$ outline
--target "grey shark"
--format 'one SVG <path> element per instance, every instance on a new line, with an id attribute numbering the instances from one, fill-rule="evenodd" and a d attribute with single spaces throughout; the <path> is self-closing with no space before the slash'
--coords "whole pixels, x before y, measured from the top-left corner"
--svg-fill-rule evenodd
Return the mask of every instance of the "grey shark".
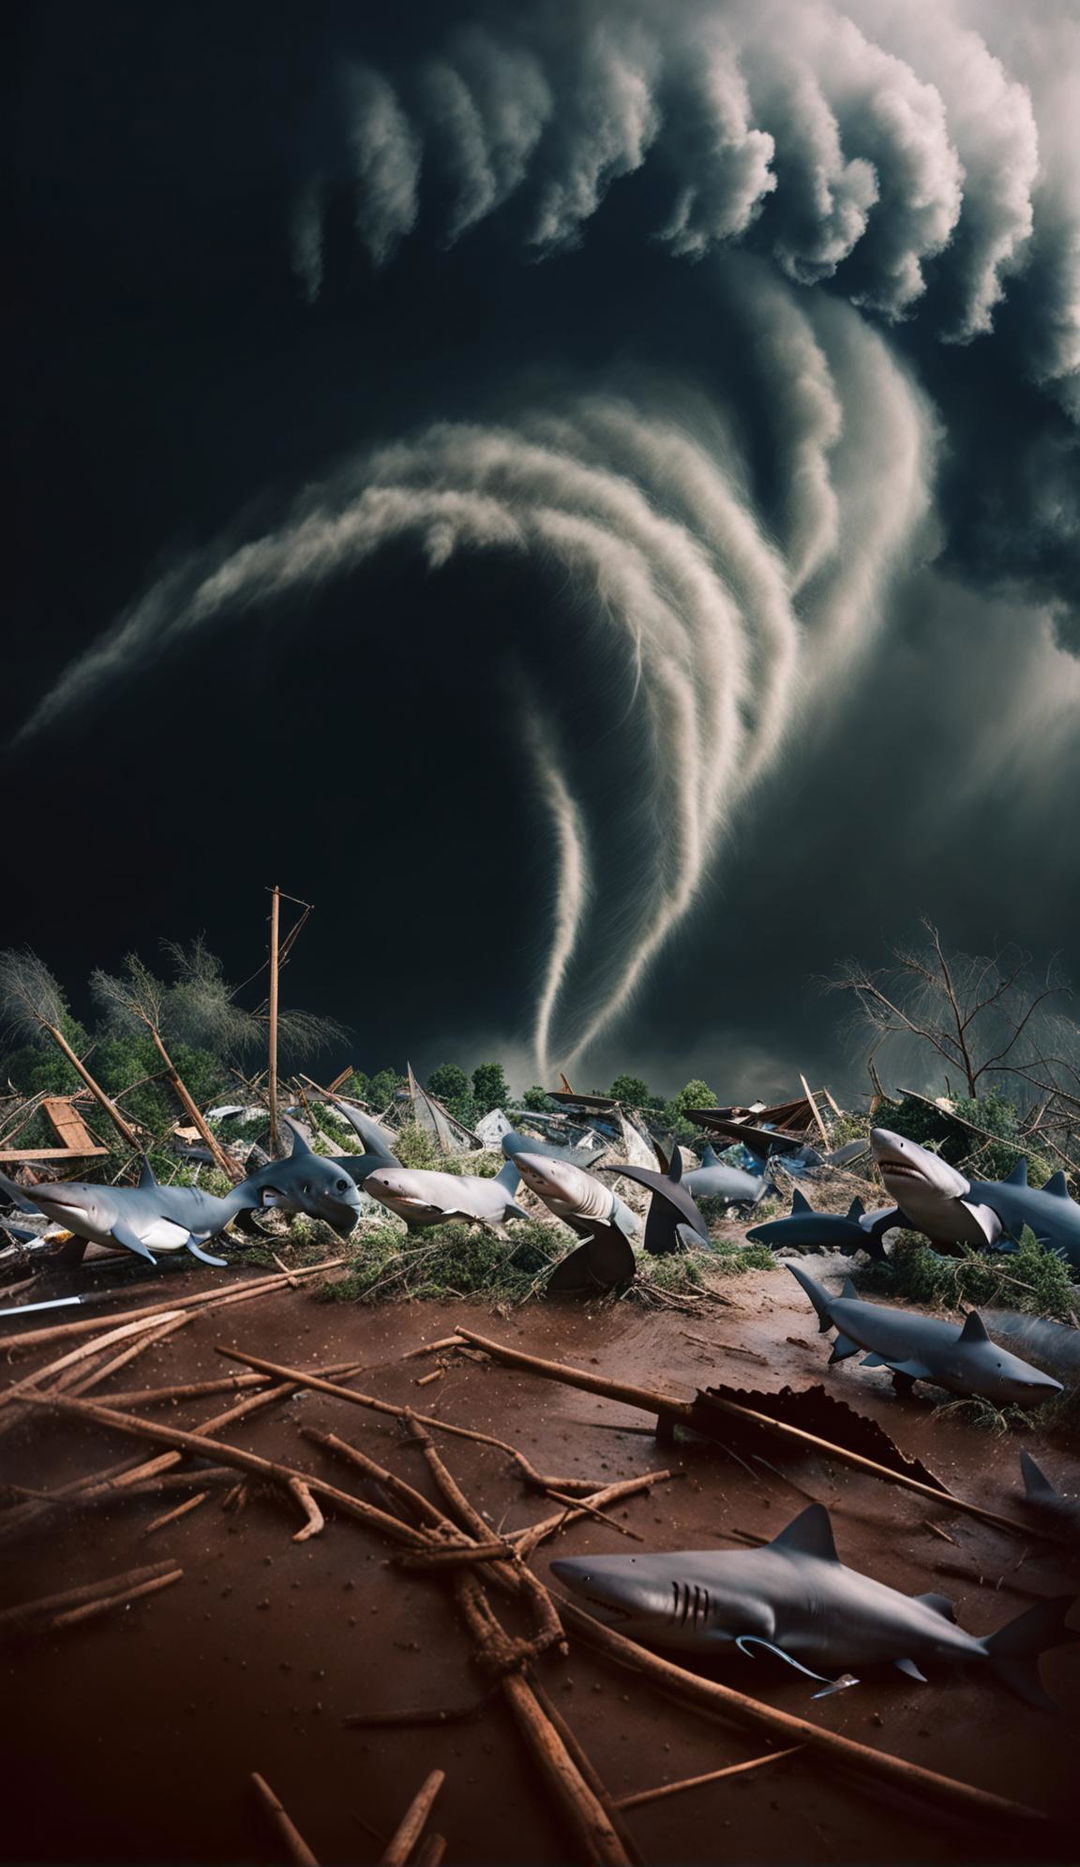
<path id="1" fill-rule="evenodd" d="M 1080 1205 L 1070 1197 L 1063 1172 L 1055 1173 L 1040 1190 L 1027 1185 L 1027 1160 L 1021 1160 L 1006 1181 L 972 1181 L 935 1153 L 894 1132 L 876 1127 L 870 1135 L 874 1158 L 889 1195 L 897 1202 L 897 1223 L 922 1232 L 935 1241 L 993 1247 L 1003 1238 L 1018 1242 L 1024 1227 L 1029 1226 L 1040 1244 L 1064 1258 L 1080 1271 Z"/>
<path id="2" fill-rule="evenodd" d="M 1047 1477 L 1030 1453 L 1021 1448 L 1020 1461 L 1025 1488 L 1025 1504 L 1033 1512 L 1050 1519 L 1061 1526 L 1080 1542 L 1080 1495 L 1062 1495 Z"/>
<path id="3" fill-rule="evenodd" d="M 646 1251 L 653 1255 L 667 1255 L 686 1248 L 686 1234 L 690 1233 L 696 1241 L 707 1245 L 711 1243 L 707 1225 L 691 1194 L 682 1183 L 682 1167 L 680 1149 L 673 1143 L 668 1171 L 664 1173 L 626 1163 L 599 1168 L 602 1173 L 623 1175 L 648 1188 L 653 1194 L 646 1221 L 643 1242 Z"/>
<path id="4" fill-rule="evenodd" d="M 735 1648 L 750 1655 L 763 1649 L 825 1682 L 851 1669 L 890 1665 L 923 1682 L 922 1665 L 984 1663 L 1022 1698 L 1042 1708 L 1055 1709 L 1039 1678 L 1037 1660 L 1042 1651 L 1080 1638 L 1066 1623 L 1072 1597 L 1047 1598 L 990 1636 L 974 1636 L 956 1626 L 952 1604 L 940 1594 L 909 1596 L 843 1565 L 838 1556 L 827 1510 L 812 1503 L 763 1549 L 561 1558 L 551 1562 L 552 1572 L 620 1631 L 643 1642 L 707 1657 Z"/>
<path id="5" fill-rule="evenodd" d="M 236 1191 L 254 1195 L 243 1202 L 248 1207 L 273 1207 L 291 1214 L 301 1214 L 327 1222 L 342 1238 L 352 1231 L 363 1209 L 356 1179 L 341 1161 L 315 1154 L 296 1124 L 284 1117 L 292 1135 L 292 1150 L 288 1156 L 268 1163 L 251 1174 Z"/>
<path id="6" fill-rule="evenodd" d="M 763 1222 L 747 1231 L 747 1241 L 764 1244 L 774 1249 L 785 1248 L 814 1251 L 839 1249 L 851 1253 L 862 1250 L 875 1257 L 885 1255 L 879 1239 L 862 1223 L 866 1216 L 861 1200 L 855 1197 L 846 1215 L 832 1214 L 815 1210 L 799 1190 L 795 1189 L 792 1196 L 792 1208 L 788 1216 Z"/>
<path id="7" fill-rule="evenodd" d="M 0 1182 L 17 1203 L 42 1212 L 81 1241 L 115 1245 L 155 1264 L 157 1254 L 186 1250 L 205 1263 L 220 1267 L 228 1261 L 205 1252 L 201 1247 L 240 1214 L 257 1203 L 257 1196 L 246 1182 L 221 1198 L 197 1188 L 159 1184 L 145 1158 L 137 1188 L 74 1182 L 40 1182 L 29 1188 L 20 1188 L 0 1174 Z"/>
<path id="8" fill-rule="evenodd" d="M 348 1172 L 358 1186 L 362 1186 L 367 1177 L 380 1166 L 401 1166 L 400 1162 L 393 1150 L 393 1138 L 388 1130 L 361 1110 L 331 1097 L 332 1105 L 356 1131 L 363 1144 L 364 1152 L 358 1155 L 326 1156 L 337 1166 Z"/>
<path id="9" fill-rule="evenodd" d="M 767 1190 L 775 1190 L 764 1173 L 757 1174 L 721 1161 L 711 1143 L 705 1143 L 700 1166 L 682 1174 L 682 1184 L 696 1201 L 705 1198 L 717 1200 L 731 1206 L 753 1206 L 764 1196 Z M 670 1161 L 661 1161 L 666 1170 L 670 1171 Z"/>
<path id="10" fill-rule="evenodd" d="M 990 1341 L 979 1314 L 970 1311 L 962 1327 L 919 1314 L 861 1301 L 849 1279 L 839 1297 L 833 1296 L 794 1263 L 787 1267 L 814 1304 L 821 1332 L 837 1329 L 829 1365 L 866 1350 L 862 1366 L 889 1366 L 899 1389 L 907 1391 L 916 1380 L 927 1381 L 964 1397 L 980 1396 L 999 1406 L 1034 1407 L 1062 1391 L 1062 1384 Z"/>
<path id="11" fill-rule="evenodd" d="M 614 1188 L 572 1162 L 545 1155 L 518 1150 L 511 1157 L 526 1187 L 538 1197 L 551 1213 L 583 1237 L 591 1236 L 598 1225 L 613 1225 L 627 1237 L 635 1235 L 639 1229 L 638 1218 L 619 1197 Z"/>
<path id="12" fill-rule="evenodd" d="M 456 1222 L 483 1224 L 502 1236 L 505 1219 L 529 1217 L 513 1198 L 520 1178 L 516 1165 L 511 1161 L 493 1178 L 474 1175 L 457 1175 L 435 1170 L 417 1170 L 400 1167 L 378 1167 L 364 1181 L 364 1190 L 404 1220 L 411 1229 Z"/>

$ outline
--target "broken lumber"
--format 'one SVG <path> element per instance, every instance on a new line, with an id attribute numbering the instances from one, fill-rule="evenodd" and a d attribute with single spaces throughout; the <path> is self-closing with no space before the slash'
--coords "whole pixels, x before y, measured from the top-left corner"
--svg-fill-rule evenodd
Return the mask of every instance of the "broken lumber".
<path id="1" fill-rule="evenodd" d="M 269 1819 L 291 1860 L 298 1867 L 318 1867 L 317 1858 L 299 1833 L 280 1800 L 259 1773 L 252 1772 L 251 1783 L 261 1807 Z"/>
<path id="2" fill-rule="evenodd" d="M 380 1858 L 379 1867 L 403 1867 L 419 1840 L 431 1809 L 445 1781 L 445 1773 L 437 1768 L 429 1774 L 413 1799 Z"/>
<path id="3" fill-rule="evenodd" d="M 791 1746 L 784 1749 L 767 1753 L 753 1759 L 731 1765 L 700 1775 L 625 1796 L 618 1799 L 615 1805 L 620 1811 L 643 1806 L 668 1797 L 730 1777 L 754 1771 L 796 1754 L 801 1746 Z"/>

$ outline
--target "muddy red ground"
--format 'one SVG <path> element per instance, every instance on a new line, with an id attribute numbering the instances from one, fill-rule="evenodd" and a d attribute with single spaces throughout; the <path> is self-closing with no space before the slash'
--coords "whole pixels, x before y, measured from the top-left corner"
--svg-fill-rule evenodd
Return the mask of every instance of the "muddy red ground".
<path id="1" fill-rule="evenodd" d="M 284 1858 L 257 1818 L 248 1786 L 252 1770 L 269 1780 L 321 1862 L 373 1861 L 429 1767 L 447 1772 L 433 1825 L 447 1836 L 449 1863 L 554 1863 L 575 1857 L 500 1704 L 455 1727 L 356 1732 L 343 1722 L 357 1710 L 463 1705 L 483 1690 L 443 1585 L 387 1567 L 388 1547 L 356 1524 L 332 1517 L 317 1540 L 293 1544 L 297 1520 L 278 1496 L 256 1493 L 238 1515 L 222 1512 L 221 1492 L 146 1543 L 140 1533 L 164 1505 L 152 1497 L 106 1511 L 56 1516 L 48 1533 L 0 1544 L 0 1607 L 170 1556 L 185 1570 L 179 1584 L 108 1618 L 3 1650 L 3 1858 L 30 1861 L 252 1861 Z M 692 1317 L 623 1305 L 597 1313 L 535 1305 L 504 1318 L 467 1305 L 337 1306 L 289 1291 L 199 1320 L 113 1378 L 116 1389 L 220 1374 L 219 1340 L 307 1367 L 353 1357 L 364 1364 L 363 1389 L 511 1439 L 541 1467 L 609 1480 L 675 1462 L 685 1475 L 617 1508 L 650 1547 L 738 1547 L 725 1532 L 773 1534 L 813 1496 L 831 1508 L 841 1559 L 907 1592 L 946 1592 L 971 1632 L 995 1630 L 1036 1597 L 1080 1588 L 1080 1574 L 1034 1536 L 1029 1543 L 825 1461 L 781 1455 L 749 1470 L 717 1446 L 694 1442 L 661 1452 L 632 1409 L 501 1368 L 453 1358 L 438 1382 L 416 1387 L 432 1364 L 401 1355 L 463 1323 L 509 1343 L 627 1380 L 680 1385 L 800 1386 L 824 1379 L 960 1492 L 1006 1511 L 1018 1502 L 1018 1442 L 894 1398 L 885 1376 L 848 1367 L 825 1377 L 826 1349 L 782 1270 L 731 1284 L 731 1304 Z M 828 1727 L 1040 1809 L 1076 1829 L 1080 1646 L 1047 1655 L 1042 1671 L 1063 1715 L 1034 1712 L 977 1669 L 920 1685 L 897 1674 L 815 1702 L 812 1682 L 763 1662 L 738 1659 L 716 1676 Z M 627 1817 L 649 1863 L 990 1861 L 1035 1858 L 1034 1844 L 923 1813 L 802 1756 L 640 1809 Z M 568 1662 L 549 1655 L 540 1670 L 615 1797 L 720 1767 L 767 1749 L 760 1739 L 681 1709 L 574 1644 Z M 423 1467 L 392 1421 L 309 1391 L 233 1429 L 233 1442 L 353 1485 L 354 1479 L 299 1436 L 301 1423 L 333 1429 L 425 1488 Z M 36 1412 L 0 1442 L 3 1478 L 44 1488 L 130 1453 L 131 1441 Z M 551 1508 L 528 1495 L 500 1452 L 444 1438 L 445 1457 L 495 1527 L 523 1525 Z M 543 1576 L 552 1554 L 638 1548 L 596 1523 L 574 1525 L 535 1558 Z M 220 1398 L 187 1402 L 157 1417 L 192 1426 L 229 1404 Z M 1025 1436 L 1056 1476 L 1076 1475 L 1075 1452 Z M 14 1364 L 21 1375 L 59 1349 Z"/>

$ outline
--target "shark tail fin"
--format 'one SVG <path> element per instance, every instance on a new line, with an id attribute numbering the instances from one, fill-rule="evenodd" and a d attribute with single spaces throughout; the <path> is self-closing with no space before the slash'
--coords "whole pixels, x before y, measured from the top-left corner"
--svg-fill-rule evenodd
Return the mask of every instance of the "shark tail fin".
<path id="1" fill-rule="evenodd" d="M 516 1191 L 520 1182 L 520 1172 L 513 1158 L 510 1158 L 499 1172 L 494 1176 L 497 1183 L 503 1186 L 512 1194 Z"/>
<path id="2" fill-rule="evenodd" d="M 811 1277 L 797 1266 L 789 1263 L 787 1267 L 812 1302 L 819 1318 L 819 1332 L 825 1332 L 834 1326 L 831 1315 L 831 1300 L 828 1292 Z"/>
<path id="3" fill-rule="evenodd" d="M 1066 1617 L 1074 1604 L 1073 1596 L 1047 1598 L 1029 1608 L 984 1642 L 994 1672 L 1014 1693 L 1037 1708 L 1055 1711 L 1059 1708 L 1046 1692 L 1038 1672 L 1038 1658 L 1042 1652 L 1057 1646 L 1080 1640 L 1080 1631 L 1067 1626 Z"/>
<path id="4" fill-rule="evenodd" d="M 1020 1454 L 1021 1469 L 1024 1481 L 1026 1498 L 1030 1501 L 1041 1502 L 1057 1499 L 1060 1495 L 1032 1456 L 1025 1449 L 1021 1449 Z"/>

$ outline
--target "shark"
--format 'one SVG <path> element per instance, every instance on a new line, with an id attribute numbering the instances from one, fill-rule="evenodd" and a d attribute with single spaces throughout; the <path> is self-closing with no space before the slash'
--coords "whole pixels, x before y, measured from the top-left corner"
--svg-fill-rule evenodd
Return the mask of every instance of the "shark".
<path id="1" fill-rule="evenodd" d="M 867 1215 L 860 1198 L 853 1199 L 846 1215 L 827 1213 L 815 1210 L 799 1189 L 794 1189 L 791 1211 L 786 1217 L 765 1221 L 749 1230 L 746 1235 L 749 1241 L 764 1244 L 774 1249 L 789 1248 L 796 1250 L 841 1250 L 850 1254 L 862 1249 L 874 1258 L 886 1256 L 880 1239 L 864 1220 L 874 1224 L 882 1216 L 877 1213 Z"/>
<path id="2" fill-rule="evenodd" d="M 1062 1384 L 992 1342 L 978 1313 L 970 1311 L 961 1327 L 916 1313 L 861 1301 L 849 1278 L 836 1298 L 794 1263 L 787 1267 L 816 1307 L 821 1332 L 837 1329 L 829 1365 L 865 1350 L 862 1366 L 888 1366 L 898 1390 L 907 1393 L 918 1379 L 965 1397 L 980 1396 L 998 1406 L 1015 1405 L 1029 1409 L 1062 1392 Z"/>
<path id="3" fill-rule="evenodd" d="M 1027 1160 L 1021 1159 L 1005 1181 L 973 1181 L 929 1149 L 887 1129 L 876 1128 L 870 1133 L 873 1155 L 889 1196 L 898 1203 L 892 1223 L 922 1232 L 936 1242 L 969 1244 L 983 1248 L 998 1246 L 1002 1238 L 1016 1244 L 1027 1225 L 1040 1243 L 1080 1270 L 1080 1205 L 1070 1197 L 1064 1173 L 1056 1172 L 1039 1190 L 1028 1185 Z"/>
<path id="4" fill-rule="evenodd" d="M 529 1216 L 513 1199 L 520 1178 L 516 1164 L 511 1160 L 496 1176 L 456 1175 L 436 1170 L 417 1170 L 396 1166 L 379 1166 L 364 1181 L 364 1190 L 404 1220 L 411 1230 L 446 1223 L 479 1223 L 504 1237 L 503 1222 L 510 1217 L 525 1218 Z"/>
<path id="5" fill-rule="evenodd" d="M 613 1225 L 628 1238 L 639 1231 L 638 1218 L 619 1197 L 614 1188 L 572 1162 L 537 1153 L 518 1150 L 511 1157 L 526 1187 L 537 1196 L 550 1212 L 583 1237 L 591 1236 L 598 1225 Z"/>
<path id="6" fill-rule="evenodd" d="M 297 1124 L 283 1117 L 292 1135 L 292 1149 L 288 1156 L 268 1163 L 251 1174 L 236 1191 L 252 1195 L 243 1202 L 245 1207 L 271 1207 L 325 1221 L 343 1238 L 352 1231 L 363 1210 L 357 1181 L 346 1164 L 350 1157 L 338 1160 L 314 1153 Z"/>
<path id="7" fill-rule="evenodd" d="M 388 1130 L 364 1112 L 331 1097 L 332 1104 L 355 1130 L 363 1144 L 364 1152 L 358 1155 L 327 1156 L 334 1164 L 350 1174 L 356 1184 L 362 1186 L 368 1175 L 380 1166 L 400 1166 L 401 1162 L 393 1151 L 393 1138 Z"/>
<path id="8" fill-rule="evenodd" d="M 687 1247 L 688 1233 L 694 1241 L 707 1245 L 711 1243 L 707 1225 L 691 1194 L 682 1182 L 682 1164 L 680 1149 L 673 1142 L 670 1154 L 670 1165 L 665 1173 L 627 1163 L 601 1167 L 598 1172 L 627 1177 L 648 1188 L 653 1194 L 646 1221 L 643 1242 L 646 1251 L 653 1255 L 667 1255 Z"/>
<path id="9" fill-rule="evenodd" d="M 82 1242 L 117 1246 L 153 1264 L 157 1254 L 186 1250 L 204 1263 L 220 1267 L 228 1260 L 210 1255 L 201 1247 L 244 1211 L 260 1202 L 247 1181 L 220 1198 L 195 1187 L 160 1184 L 145 1156 L 136 1188 L 77 1182 L 39 1182 L 23 1189 L 0 1174 L 0 1184 L 22 1210 L 39 1210 Z"/>
<path id="10" fill-rule="evenodd" d="M 1038 1603 L 991 1635 L 975 1636 L 957 1626 L 952 1602 L 938 1593 L 909 1596 L 840 1562 L 827 1509 L 812 1503 L 762 1549 L 557 1558 L 551 1572 L 601 1617 L 633 1639 L 706 1658 L 735 1649 L 749 1656 L 764 1650 L 828 1685 L 854 1669 L 889 1665 L 925 1684 L 924 1666 L 988 1663 L 993 1674 L 1028 1703 L 1056 1711 L 1038 1673 L 1040 1652 L 1080 1638 L 1065 1622 L 1074 1597 L 1052 1597 Z"/>
<path id="11" fill-rule="evenodd" d="M 1063 1495 L 1047 1477 L 1031 1454 L 1021 1448 L 1020 1463 L 1025 1489 L 1025 1504 L 1031 1511 L 1056 1522 L 1080 1542 L 1080 1495 Z"/>
<path id="12" fill-rule="evenodd" d="M 755 1205 L 768 1191 L 775 1192 L 776 1188 L 763 1172 L 754 1172 L 723 1162 L 710 1142 L 705 1142 L 700 1167 L 682 1172 L 682 1183 L 694 1199 L 709 1198 L 721 1201 L 726 1205 Z M 669 1172 L 671 1160 L 660 1146 L 654 1142 L 662 1171 Z M 672 1153 L 678 1152 L 677 1145 L 673 1143 Z"/>

